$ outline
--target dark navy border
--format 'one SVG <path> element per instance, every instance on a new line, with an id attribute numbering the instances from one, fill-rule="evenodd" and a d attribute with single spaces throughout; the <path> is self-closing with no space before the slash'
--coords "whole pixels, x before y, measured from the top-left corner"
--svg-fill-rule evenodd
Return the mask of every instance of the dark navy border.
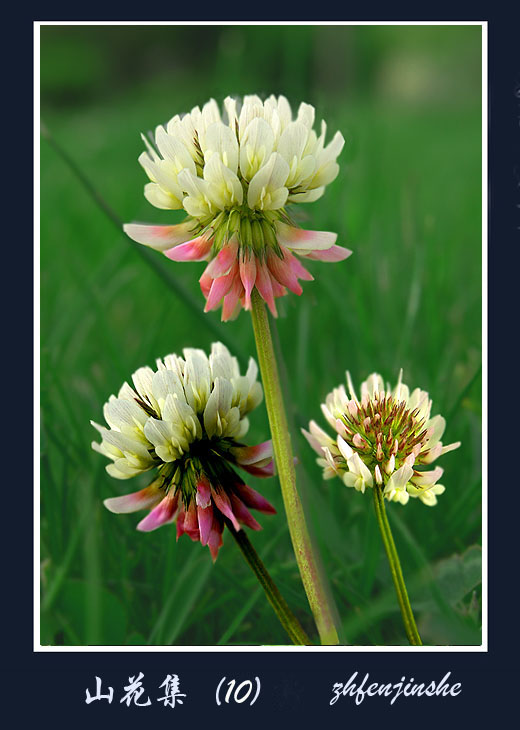
<path id="1" fill-rule="evenodd" d="M 421 19 L 419 7 L 397 8 L 366 6 L 347 19 L 488 21 L 489 65 L 489 456 L 489 651 L 485 653 L 370 653 L 342 651 L 311 653 L 202 652 L 134 653 L 33 653 L 33 555 L 30 451 L 32 334 L 30 192 L 32 121 L 32 24 L 36 20 L 122 19 L 105 6 L 98 13 L 92 4 L 48 10 L 37 17 L 4 18 L 4 37 L 3 92 L 4 151 L 13 158 L 3 163 L 4 181 L 13 198 L 4 207 L 3 325 L 4 345 L 3 418 L 8 434 L 3 440 L 4 494 L 2 536 L 2 711 L 24 727 L 30 719 L 61 728 L 124 723 L 127 728 L 149 723 L 203 725 L 209 722 L 232 727 L 290 723 L 305 728 L 321 721 L 329 727 L 346 727 L 350 721 L 403 722 L 403 727 L 428 726 L 441 721 L 478 727 L 489 722 L 488 711 L 514 722 L 520 685 L 517 617 L 519 609 L 518 570 L 520 476 L 517 464 L 518 410 L 519 269 L 518 260 L 520 158 L 520 55 L 515 34 L 519 27 L 515 16 L 473 4 L 470 10 L 437 2 Z M 358 706 L 351 697 L 342 697 L 331 707 L 333 683 L 346 682 L 355 670 L 360 680 L 368 671 L 370 682 L 391 683 L 414 677 L 417 682 L 439 681 L 449 671 L 449 682 L 463 684 L 458 697 L 399 697 L 393 706 L 385 698 L 367 698 Z M 151 708 L 127 707 L 119 703 L 120 690 L 130 674 L 144 673 L 143 681 L 152 699 L 158 696 L 156 688 L 168 673 L 178 673 L 186 700 L 172 709 L 153 701 Z M 222 677 L 239 681 L 260 677 L 262 689 L 255 706 L 215 704 L 215 690 Z M 94 689 L 96 674 L 115 689 L 114 701 L 85 704 L 85 688 Z M 219 4 L 219 20 L 246 19 L 243 11 L 251 8 Z M 296 20 L 292 12 L 284 12 L 284 19 Z"/>

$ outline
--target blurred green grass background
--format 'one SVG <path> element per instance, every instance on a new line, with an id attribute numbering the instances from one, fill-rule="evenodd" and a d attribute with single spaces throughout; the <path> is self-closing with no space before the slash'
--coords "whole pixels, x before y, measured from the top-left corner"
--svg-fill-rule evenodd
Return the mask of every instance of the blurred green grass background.
<path id="1" fill-rule="evenodd" d="M 481 639 L 481 28 L 466 26 L 42 26 L 41 31 L 41 111 L 46 127 L 123 221 L 175 222 L 179 215 L 153 209 L 141 194 L 146 178 L 136 159 L 143 148 L 139 134 L 213 97 L 220 103 L 227 94 L 285 94 L 295 110 L 301 99 L 313 104 L 332 135 L 338 128 L 346 138 L 339 176 L 320 201 L 304 207 L 302 226 L 338 232 L 338 243 L 354 250 L 353 257 L 337 265 L 310 262 L 315 281 L 304 285 L 304 296 L 281 299 L 277 324 L 302 495 L 341 621 L 342 640 L 355 645 L 407 643 L 369 496 L 346 489 L 339 480 L 325 482 L 299 429 L 312 418 L 324 425 L 319 404 L 349 368 L 357 384 L 375 369 L 393 384 L 402 366 L 406 383 L 430 391 L 434 412 L 447 416 L 446 442 L 462 440 L 462 448 L 443 457 L 445 492 L 433 510 L 414 499 L 405 508 L 391 503 L 388 509 L 412 602 L 425 644 L 480 645 Z M 249 314 L 221 326 L 218 311 L 202 317 L 155 272 L 94 201 L 52 145 L 41 138 L 41 395 L 42 417 L 41 504 L 41 643 L 56 645 L 227 645 L 288 643 L 284 632 L 229 536 L 214 567 L 208 550 L 167 528 L 146 535 L 135 532 L 138 515 L 116 516 L 104 509 L 102 499 L 131 490 L 139 481 L 117 482 L 104 473 L 105 460 L 89 448 L 96 435 L 88 420 L 102 421 L 102 405 L 138 367 L 190 345 L 208 349 L 214 339 L 226 339 L 242 362 L 255 353 Z M 307 630 L 315 635 L 288 536 L 277 480 L 250 481 L 279 509 L 275 517 L 262 517 L 263 531 L 250 535 L 276 582 Z M 191 293 L 202 311 L 203 300 L 198 287 L 201 264 L 173 264 L 157 256 L 157 264 Z M 252 415 L 249 444 L 269 437 L 263 406 Z"/>

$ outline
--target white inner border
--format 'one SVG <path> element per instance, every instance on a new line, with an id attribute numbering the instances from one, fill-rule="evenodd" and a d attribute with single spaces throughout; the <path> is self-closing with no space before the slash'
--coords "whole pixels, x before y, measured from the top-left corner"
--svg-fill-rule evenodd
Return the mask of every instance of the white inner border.
<path id="1" fill-rule="evenodd" d="M 35 273 L 34 288 L 34 502 L 34 646 L 34 652 L 231 652 L 346 652 L 350 653 L 401 652 L 488 652 L 488 496 L 487 470 L 488 464 L 487 441 L 487 341 L 488 335 L 487 300 L 488 190 L 488 164 L 487 160 L 488 140 L 487 126 L 488 112 L 488 22 L 484 21 L 309 21 L 166 21 L 162 22 L 148 21 L 34 21 L 34 269 Z M 95 25 L 108 26 L 135 25 L 139 26 L 178 25 L 188 26 L 197 25 L 251 25 L 326 26 L 337 25 L 354 26 L 377 25 L 448 25 L 481 26 L 482 30 L 482 336 L 482 404 L 482 546 L 483 558 L 482 581 L 482 646 L 342 646 L 176 646 L 41 646 L 40 641 L 40 489 L 40 459 L 39 436 L 40 402 L 36 394 L 40 392 L 40 324 L 39 317 L 40 279 L 40 101 L 40 30 L 41 25 Z"/>

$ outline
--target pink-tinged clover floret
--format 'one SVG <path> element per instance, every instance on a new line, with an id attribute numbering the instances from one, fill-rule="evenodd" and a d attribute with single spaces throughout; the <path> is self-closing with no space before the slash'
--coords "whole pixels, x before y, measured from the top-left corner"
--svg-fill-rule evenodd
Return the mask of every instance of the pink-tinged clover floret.
<path id="1" fill-rule="evenodd" d="M 270 96 L 265 102 L 256 96 L 246 96 L 241 103 L 228 97 L 224 102 L 225 112 L 222 116 L 214 100 L 182 117 L 174 116 L 166 126 L 158 126 L 151 142 L 143 137 L 146 147 L 139 160 L 151 181 L 145 187 L 145 196 L 154 206 L 164 209 L 182 209 L 189 215 L 180 225 L 161 226 L 134 223 L 123 226 L 127 235 L 134 240 L 157 250 L 173 261 L 209 262 L 199 281 L 208 311 L 222 307 L 223 321 L 235 318 L 242 308 L 249 310 L 254 290 L 265 301 L 273 315 L 277 315 L 275 300 L 291 291 L 299 296 L 303 292 L 300 281 L 312 281 L 313 277 L 301 261 L 339 262 L 347 258 L 352 252 L 336 244 L 337 235 L 330 232 L 303 230 L 294 224 L 288 212 L 291 205 L 316 201 L 340 172 L 336 160 L 345 142 L 339 131 L 325 146 L 326 124 L 322 122 L 320 135 L 313 129 L 315 112 L 311 105 L 302 102 L 295 118 L 285 97 Z"/>
<path id="2" fill-rule="evenodd" d="M 410 393 L 409 389 L 402 381 L 402 370 L 395 388 L 385 387 L 382 377 L 375 372 L 361 385 L 361 398 L 356 395 L 349 373 L 347 373 L 348 392 L 342 384 L 330 393 L 321 407 L 324 416 L 335 433 L 333 438 L 312 420 L 309 425 L 309 431 L 301 430 L 318 457 L 317 462 L 323 469 L 323 478 L 328 479 L 339 476 L 347 486 L 362 492 L 376 484 L 382 487 L 384 496 L 387 500 L 406 504 L 410 497 L 418 498 L 426 505 L 435 506 L 438 496 L 446 490 L 439 482 L 444 470 L 438 466 L 431 470 L 425 468 L 441 455 L 460 447 L 460 442 L 443 445 L 441 440 L 446 424 L 442 415 L 431 416 L 431 402 L 427 392 L 417 388 Z"/>
<path id="3" fill-rule="evenodd" d="M 271 441 L 267 441 L 256 446 L 248 446 L 242 441 L 248 429 L 247 415 L 263 400 L 262 387 L 257 381 L 257 365 L 251 358 L 245 375 L 241 376 L 237 361 L 221 343 L 213 343 L 209 357 L 201 350 L 185 348 L 183 358 L 172 354 L 157 362 L 157 369 L 141 368 L 132 375 L 133 387 L 125 382 L 117 396 L 111 396 L 103 410 L 108 428 L 92 423 L 102 436 L 101 443 L 93 442 L 92 447 L 111 460 L 106 470 L 117 479 L 126 479 L 149 470 L 157 471 L 153 480 L 147 487 L 130 494 L 106 499 L 104 505 L 113 513 L 130 513 L 147 509 L 148 513 L 137 525 L 138 531 L 149 532 L 176 521 L 177 539 L 184 534 L 208 547 L 214 560 L 221 546 L 224 527 L 237 531 L 245 526 L 257 531 L 262 528 L 251 513 L 251 509 L 267 514 L 275 513 L 274 507 L 260 494 L 245 483 L 236 470 L 241 469 L 255 476 L 265 478 L 273 475 L 274 468 Z"/>

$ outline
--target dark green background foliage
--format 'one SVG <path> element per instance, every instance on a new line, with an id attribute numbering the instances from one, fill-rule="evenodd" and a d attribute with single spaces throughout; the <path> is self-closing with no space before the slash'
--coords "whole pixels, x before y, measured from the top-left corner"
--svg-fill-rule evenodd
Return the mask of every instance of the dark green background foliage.
<path id="1" fill-rule="evenodd" d="M 277 328 L 302 495 L 338 610 L 343 641 L 358 645 L 407 643 L 370 500 L 335 480 L 324 482 L 314 456 L 298 430 L 313 418 L 323 425 L 319 404 L 349 368 L 357 384 L 375 369 L 393 384 L 401 366 L 407 383 L 430 391 L 434 412 L 447 416 L 446 441 L 462 440 L 462 448 L 443 457 L 445 492 L 434 509 L 414 499 L 405 507 L 390 503 L 388 510 L 423 639 L 430 644 L 480 644 L 481 440 L 481 32 L 480 27 L 43 27 L 41 31 L 41 99 L 43 120 L 57 142 L 69 153 L 103 199 L 123 221 L 177 222 L 181 214 L 153 209 L 141 194 L 147 178 L 136 160 L 143 148 L 139 134 L 213 96 L 220 103 L 227 94 L 285 94 L 296 109 L 301 99 L 313 104 L 333 134 L 339 128 L 346 138 L 339 176 L 319 202 L 303 207 L 300 222 L 307 227 L 338 232 L 338 243 L 355 251 L 351 258 L 339 264 L 309 263 L 316 281 L 304 284 L 304 295 L 280 300 Z M 96 435 L 88 420 L 102 421 L 102 405 L 137 368 L 188 345 L 207 349 L 216 338 L 227 342 L 243 363 L 255 352 L 250 317 L 243 312 L 236 321 L 221 326 L 218 311 L 202 316 L 203 300 L 198 287 L 202 264 L 175 264 L 153 253 L 152 260 L 167 277 L 161 276 L 108 218 L 47 139 L 41 141 L 41 338 L 42 410 L 41 523 L 42 555 L 42 644 L 282 644 L 287 638 L 229 535 L 214 567 L 207 549 L 183 536 L 177 544 L 172 526 L 145 535 L 134 531 L 140 515 L 114 516 L 103 507 L 102 499 L 138 488 L 144 480 L 116 481 L 104 472 L 106 461 L 89 447 Z M 265 530 L 250 536 L 284 595 L 308 631 L 315 635 L 289 539 L 277 480 L 252 481 L 278 508 L 278 515 L 260 517 Z M 263 405 L 252 415 L 249 444 L 269 438 Z M 195 307 L 179 294 L 179 286 L 188 291 Z"/>

